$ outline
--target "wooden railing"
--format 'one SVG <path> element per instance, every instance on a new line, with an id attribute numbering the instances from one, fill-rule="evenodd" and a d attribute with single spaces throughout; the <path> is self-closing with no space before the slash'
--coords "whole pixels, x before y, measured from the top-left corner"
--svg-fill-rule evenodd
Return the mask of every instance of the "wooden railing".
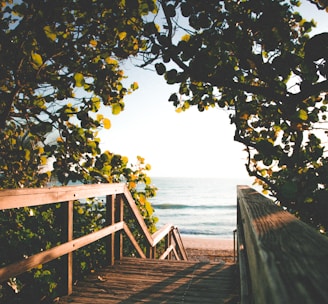
<path id="1" fill-rule="evenodd" d="M 105 237 L 108 237 L 107 248 L 110 263 L 113 264 L 115 260 L 123 257 L 123 231 L 128 238 L 141 258 L 156 258 L 156 247 L 162 239 L 165 239 L 166 249 L 159 259 L 171 258 L 187 260 L 187 255 L 177 228 L 169 224 L 165 226 L 151 235 L 140 213 L 138 208 L 125 184 L 121 183 L 118 184 L 100 184 L 46 188 L 30 189 L 4 190 L 0 190 L 0 210 L 44 205 L 58 203 L 65 205 L 67 222 L 66 226 L 67 234 L 67 242 L 61 244 L 48 250 L 40 252 L 16 263 L 0 268 L 0 283 L 45 263 L 67 254 L 67 292 L 69 295 L 72 291 L 73 272 L 72 274 L 72 252 L 82 247 Z M 104 228 L 73 240 L 73 204 L 74 200 L 92 198 L 95 197 L 106 197 L 106 223 Z M 134 237 L 125 220 L 124 213 L 124 204 L 128 206 L 136 220 L 145 239 L 147 250 L 144 252 Z"/>
<path id="2" fill-rule="evenodd" d="M 288 212 L 277 206 L 269 199 L 247 186 L 238 186 L 237 193 L 237 218 L 239 254 L 238 258 L 240 267 L 241 285 L 241 303 L 264 303 L 277 304 L 286 303 L 290 304 L 297 303 L 328 303 L 328 238 L 323 236 Z"/>

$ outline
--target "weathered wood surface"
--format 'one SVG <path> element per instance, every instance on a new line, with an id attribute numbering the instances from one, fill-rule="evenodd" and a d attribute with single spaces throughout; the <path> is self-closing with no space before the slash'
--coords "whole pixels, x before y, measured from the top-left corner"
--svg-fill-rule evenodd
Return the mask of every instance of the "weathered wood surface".
<path id="1" fill-rule="evenodd" d="M 246 250 L 251 289 L 251 302 L 279 304 L 284 303 L 292 304 L 307 303 L 328 303 L 328 239 L 292 215 L 276 205 L 270 200 L 247 186 L 239 186 L 237 195 L 238 199 L 238 228 L 242 229 L 243 241 Z"/>
<path id="2" fill-rule="evenodd" d="M 238 303 L 239 293 L 239 285 L 236 265 L 232 263 L 176 261 L 129 258 L 123 258 L 123 260 L 96 273 L 88 276 L 86 280 L 77 283 L 74 287 L 71 295 L 59 299 L 59 303 L 63 304 L 68 303 L 100 303 L 104 304 L 109 303 L 195 303 Z"/>

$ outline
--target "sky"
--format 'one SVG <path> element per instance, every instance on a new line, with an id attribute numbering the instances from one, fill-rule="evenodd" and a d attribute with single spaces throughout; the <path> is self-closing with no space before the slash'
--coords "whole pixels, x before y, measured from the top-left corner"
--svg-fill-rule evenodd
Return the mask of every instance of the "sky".
<path id="1" fill-rule="evenodd" d="M 245 169 L 246 155 L 243 145 L 233 141 L 234 126 L 230 124 L 229 113 L 219 108 L 214 108 L 200 113 L 195 106 L 182 113 L 176 113 L 173 104 L 168 101 L 169 96 L 177 91 L 177 87 L 167 84 L 162 76 L 158 76 L 156 72 L 132 67 L 128 62 L 123 67 L 128 78 L 128 83 L 138 82 L 140 88 L 125 99 L 125 110 L 116 116 L 108 115 L 112 124 L 111 128 L 100 132 L 102 149 L 129 157 L 129 163 L 135 163 L 138 155 L 145 158 L 145 162 L 150 164 L 152 168 L 149 172 L 149 177 L 206 177 L 239 178 L 251 181 Z M 305 3 L 302 9 L 302 15 L 308 19 L 314 19 L 318 21 L 318 28 L 315 33 L 328 31 L 328 22 L 327 13 L 323 12 L 320 14 L 310 3 Z"/>

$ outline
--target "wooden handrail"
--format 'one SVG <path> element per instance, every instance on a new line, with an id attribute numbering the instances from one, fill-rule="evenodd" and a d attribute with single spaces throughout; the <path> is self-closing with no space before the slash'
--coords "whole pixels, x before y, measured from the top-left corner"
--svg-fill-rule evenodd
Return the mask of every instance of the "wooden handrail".
<path id="1" fill-rule="evenodd" d="M 123 203 L 128 205 L 140 227 L 149 247 L 149 257 L 155 258 L 156 246 L 162 238 L 170 238 L 166 243 L 169 250 L 174 252 L 176 259 L 187 259 L 186 252 L 176 227 L 168 225 L 151 235 L 127 186 L 123 183 L 115 184 L 99 184 L 30 189 L 0 190 L 0 210 L 37 206 L 48 204 L 61 203 L 67 203 L 67 233 L 68 237 L 66 242 L 50 249 L 33 255 L 25 259 L 4 267 L 0 268 L 0 282 L 2 282 L 36 267 L 41 264 L 48 262 L 64 255 L 68 255 L 67 268 L 68 283 L 67 290 L 68 295 L 72 292 L 72 252 L 80 248 L 107 236 L 110 237 L 110 245 L 108 249 L 111 255 L 110 262 L 113 263 L 115 258 L 121 258 L 123 250 L 123 241 L 121 235 L 123 231 L 129 239 L 137 252 L 141 258 L 147 258 L 124 220 L 123 207 Z M 106 212 L 107 222 L 106 227 L 99 230 L 78 238 L 72 240 L 73 224 L 73 200 L 91 198 L 93 197 L 106 197 Z M 164 257 L 162 255 L 160 258 L 170 257 L 170 253 Z"/>
<path id="2" fill-rule="evenodd" d="M 240 271 L 242 280 L 241 285 L 242 292 L 241 297 L 242 303 L 270 303 L 274 304 L 287 303 L 291 304 L 302 303 L 328 303 L 328 290 L 327 286 L 328 272 L 328 238 L 323 236 L 309 226 L 299 220 L 293 215 L 274 204 L 273 201 L 247 186 L 238 186 L 237 193 L 237 217 L 239 252 L 238 258 L 241 263 Z"/>
<path id="3" fill-rule="evenodd" d="M 152 246 L 156 246 L 161 240 L 169 234 L 172 230 L 173 225 L 171 224 L 167 224 L 153 234 L 152 235 Z"/>
<path id="4" fill-rule="evenodd" d="M 27 258 L 16 263 L 12 264 L 0 269 L 0 283 L 12 277 L 16 276 L 36 267 L 39 265 L 43 264 L 76 250 L 108 235 L 120 230 L 124 229 L 124 222 L 121 222 L 114 225 L 110 226 L 89 234 L 57 246 L 45 251 L 43 251 Z"/>

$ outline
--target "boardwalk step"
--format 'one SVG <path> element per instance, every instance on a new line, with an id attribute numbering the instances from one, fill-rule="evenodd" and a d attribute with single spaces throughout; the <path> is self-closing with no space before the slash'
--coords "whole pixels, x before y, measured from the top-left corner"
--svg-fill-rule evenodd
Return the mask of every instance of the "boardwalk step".
<path id="1" fill-rule="evenodd" d="M 183 261 L 167 261 L 131 258 L 125 258 L 121 261 L 119 261 L 114 265 L 101 270 L 87 277 L 86 280 L 79 282 L 73 289 L 73 294 L 67 297 L 62 297 L 58 303 L 90 303 L 94 304 L 101 303 L 211 303 L 237 303 L 239 295 L 238 285 L 236 271 L 236 265 L 231 263 Z"/>

